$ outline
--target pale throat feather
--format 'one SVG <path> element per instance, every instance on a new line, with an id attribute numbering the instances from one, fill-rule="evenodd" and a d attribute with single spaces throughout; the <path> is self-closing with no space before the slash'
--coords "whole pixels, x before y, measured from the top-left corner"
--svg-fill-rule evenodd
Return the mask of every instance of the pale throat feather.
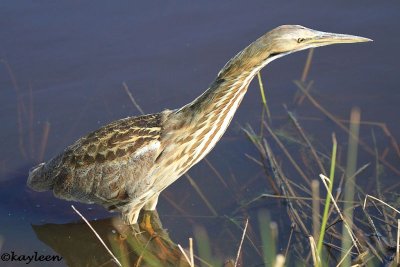
<path id="1" fill-rule="evenodd" d="M 203 116 L 207 116 L 207 120 L 204 126 L 197 128 L 194 133 L 195 137 L 200 137 L 201 141 L 191 147 L 190 150 L 195 151 L 191 165 L 195 164 L 203 158 L 209 153 L 225 132 L 229 125 L 244 96 L 247 91 L 249 84 L 256 74 L 261 69 L 260 65 L 251 71 L 242 73 L 233 81 L 231 85 L 226 87 L 222 90 L 217 89 L 214 93 L 214 98 L 219 100 L 217 101 L 210 101 L 208 106 L 205 109 Z M 209 132 L 202 137 L 198 135 L 203 132 L 205 127 L 209 127 Z"/>
<path id="2" fill-rule="evenodd" d="M 239 64 L 247 54 L 242 51 L 226 64 L 219 73 L 217 78 L 205 92 L 193 101 L 174 112 L 179 121 L 184 121 L 182 135 L 172 143 L 179 144 L 180 155 L 171 159 L 170 163 L 175 162 L 171 167 L 175 169 L 175 173 L 179 176 L 207 155 L 213 148 L 225 132 L 231 121 L 243 98 L 251 81 L 258 72 L 266 65 L 273 60 L 279 57 L 274 55 L 261 60 L 250 60 L 252 66 Z M 184 133 L 191 133 L 189 139 Z"/>

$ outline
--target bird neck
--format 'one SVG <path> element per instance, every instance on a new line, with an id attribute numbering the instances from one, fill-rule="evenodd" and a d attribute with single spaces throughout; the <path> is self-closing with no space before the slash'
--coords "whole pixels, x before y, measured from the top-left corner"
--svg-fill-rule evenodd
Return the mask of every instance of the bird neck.
<path id="1" fill-rule="evenodd" d="M 260 44 L 260 38 L 241 51 L 226 63 L 219 73 L 217 77 L 207 90 L 193 101 L 180 109 L 177 112 L 182 114 L 195 121 L 199 118 L 203 119 L 204 116 L 209 117 L 217 117 L 221 119 L 229 115 L 231 111 L 235 112 L 248 88 L 249 84 L 256 74 L 266 65 L 273 60 L 284 55 L 270 53 L 270 47 Z"/>
<path id="2" fill-rule="evenodd" d="M 244 96 L 247 91 L 250 82 L 253 78 L 256 72 L 245 72 L 233 77 L 226 77 L 220 74 L 205 92 L 190 103 L 184 108 L 187 112 L 191 113 L 193 119 L 203 118 L 203 116 L 210 117 L 219 117 L 222 119 L 230 112 L 235 112 Z"/>
<path id="3" fill-rule="evenodd" d="M 185 143 L 185 139 L 179 140 L 190 133 L 190 139 L 196 140 L 195 144 L 187 143 L 188 147 L 188 151 L 194 150 L 193 159 L 192 163 L 199 161 L 211 150 L 226 130 L 243 98 L 252 79 L 265 64 L 256 64 L 252 67 L 247 66 L 241 67 L 235 61 L 236 57 L 229 61 L 219 73 L 217 78 L 205 92 L 190 103 L 179 109 L 174 112 L 172 127 L 180 132 L 179 137 L 177 142 Z"/>
<path id="4" fill-rule="evenodd" d="M 245 60 L 243 57 L 243 52 L 247 50 L 245 49 L 229 61 L 219 73 L 217 77 L 207 90 L 193 101 L 176 111 L 186 117 L 191 121 L 196 122 L 198 119 L 203 121 L 207 118 L 220 121 L 226 119 L 230 120 L 234 114 L 248 89 L 249 84 L 255 76 L 270 60 L 266 60 L 259 62 L 255 62 L 250 59 Z"/>
<path id="5" fill-rule="evenodd" d="M 176 168 L 177 177 L 182 174 L 208 154 L 225 132 L 233 117 L 246 92 L 250 82 L 260 69 L 266 65 L 269 61 L 266 56 L 260 57 L 264 59 L 255 60 L 248 51 L 251 45 L 244 50 L 229 61 L 219 73 L 216 79 L 205 92 L 190 103 L 170 113 L 168 117 L 168 123 L 164 123 L 164 132 L 163 137 L 166 147 L 163 152 L 164 159 L 168 158 L 167 165 L 171 165 L 171 168 Z"/>

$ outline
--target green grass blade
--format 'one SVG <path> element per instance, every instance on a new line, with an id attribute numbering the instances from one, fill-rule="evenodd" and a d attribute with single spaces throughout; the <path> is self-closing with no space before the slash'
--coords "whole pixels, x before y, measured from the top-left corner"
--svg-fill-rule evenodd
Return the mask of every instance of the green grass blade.
<path id="1" fill-rule="evenodd" d="M 325 232 L 328 218 L 329 208 L 331 200 L 331 194 L 328 193 L 326 198 L 325 203 L 324 211 L 322 219 L 321 228 L 318 241 L 317 248 L 318 255 L 321 257 L 322 248 L 324 237 Z M 337 141 L 334 133 L 332 136 L 333 143 L 332 148 L 331 162 L 330 171 L 329 179 L 330 177 L 329 192 L 331 192 L 332 194 L 334 178 L 336 161 L 337 147 Z"/>
<path id="2" fill-rule="evenodd" d="M 268 122 L 271 122 L 271 116 L 270 111 L 268 107 L 266 98 L 263 84 L 260 72 L 258 72 L 257 75 L 258 80 L 259 84 L 260 91 L 263 105 L 265 109 L 267 116 Z"/>

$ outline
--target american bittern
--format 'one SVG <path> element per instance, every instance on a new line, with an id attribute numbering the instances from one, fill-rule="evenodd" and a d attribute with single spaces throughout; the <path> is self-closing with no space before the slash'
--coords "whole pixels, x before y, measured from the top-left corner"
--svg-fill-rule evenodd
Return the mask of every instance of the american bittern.
<path id="1" fill-rule="evenodd" d="M 351 43 L 371 41 L 370 39 L 349 35 L 322 32 L 295 25 L 284 25 L 270 31 L 252 43 L 227 62 L 206 91 L 189 104 L 174 110 L 165 110 L 159 113 L 122 119 L 111 123 L 81 138 L 47 163 L 41 163 L 29 172 L 28 186 L 37 191 L 53 190 L 55 196 L 63 199 L 100 204 L 110 210 L 116 209 L 122 213 L 125 223 L 136 224 L 141 209 L 154 211 L 160 193 L 209 153 L 224 133 L 247 90 L 249 84 L 255 75 L 271 61 L 294 52 L 310 48 L 341 43 Z"/>

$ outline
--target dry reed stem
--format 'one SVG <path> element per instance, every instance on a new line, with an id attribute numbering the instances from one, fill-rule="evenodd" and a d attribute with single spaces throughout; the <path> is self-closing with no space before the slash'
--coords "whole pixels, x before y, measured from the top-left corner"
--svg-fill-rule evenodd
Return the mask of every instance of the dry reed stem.
<path id="1" fill-rule="evenodd" d="M 302 171 L 300 167 L 293 158 L 290 154 L 289 152 L 283 144 L 269 126 L 265 123 L 264 124 L 264 125 L 273 138 L 280 148 L 284 153 L 287 158 L 288 158 L 290 162 L 303 179 L 306 183 L 308 185 L 310 185 L 310 182 L 305 173 Z"/>
<path id="2" fill-rule="evenodd" d="M 151 239 L 148 239 L 146 243 L 142 249 L 137 261 L 136 260 L 135 267 L 140 267 L 142 262 L 143 261 L 145 256 L 144 255 L 147 251 L 147 247 L 150 245 L 151 241 Z"/>
<path id="3" fill-rule="evenodd" d="M 329 191 L 329 187 L 327 184 L 328 181 L 329 183 L 329 178 L 328 178 L 322 174 L 319 175 L 327 191 L 331 196 L 332 203 L 333 203 L 345 226 L 352 240 L 354 248 L 355 246 L 357 250 L 360 255 L 360 250 L 358 247 L 357 243 L 359 243 L 348 222 L 347 221 L 347 220 L 343 215 L 338 206 L 333 196 Z"/>
<path id="4" fill-rule="evenodd" d="M 354 245 L 350 247 L 348 251 L 347 250 L 343 257 L 336 266 L 336 267 L 340 267 L 340 265 L 344 262 L 345 258 L 349 255 Z"/>
<path id="5" fill-rule="evenodd" d="M 268 167 L 266 165 L 266 161 L 270 159 L 269 155 L 267 155 L 267 152 L 261 142 L 259 138 L 254 138 L 257 136 L 256 135 L 251 127 L 248 127 L 248 129 L 242 128 L 245 133 L 250 140 L 256 147 L 259 152 L 261 160 L 260 162 L 263 167 L 263 170 L 268 180 L 268 181 L 272 188 L 275 194 L 279 195 L 280 191 L 277 186 L 275 182 L 272 178 L 268 171 Z"/>
<path id="6" fill-rule="evenodd" d="M 184 250 L 180 244 L 178 244 L 178 247 L 184 257 L 190 266 L 193 267 L 193 265 L 191 265 L 191 262 L 189 258 Z"/>
<path id="7" fill-rule="evenodd" d="M 368 250 L 366 251 L 357 258 L 359 258 L 363 259 L 363 261 L 367 262 L 362 258 L 368 253 L 369 253 L 370 250 L 374 256 L 382 263 L 385 261 L 379 256 L 379 254 L 377 250 L 376 250 L 374 245 L 370 244 L 370 242 L 366 242 L 367 246 L 369 250 L 368 252 Z"/>
<path id="8" fill-rule="evenodd" d="M 400 149 L 399 145 L 397 141 L 393 136 L 389 130 L 386 124 L 387 123 L 381 123 L 381 126 L 383 131 L 390 140 L 391 144 L 396 152 L 398 157 L 400 157 Z"/>
<path id="9" fill-rule="evenodd" d="M 277 163 L 276 158 L 271 149 L 266 139 L 263 139 L 263 149 L 265 150 L 266 158 L 268 161 L 273 174 L 275 178 L 279 182 L 279 186 L 283 191 L 285 196 L 288 196 L 286 190 L 289 191 L 289 192 L 291 196 L 295 196 L 296 195 L 291 185 L 290 184 L 291 181 L 286 178 L 283 172 L 280 167 Z M 300 202 L 304 204 L 304 202 L 300 200 Z M 297 186 L 299 185 L 295 184 L 293 185 Z"/>
<path id="10" fill-rule="evenodd" d="M 266 151 L 267 157 L 270 163 L 274 176 L 279 180 L 281 184 L 280 187 L 286 197 L 287 196 L 289 191 L 292 196 L 296 195 L 290 184 L 286 178 L 285 177 L 281 169 L 276 162 L 273 154 L 266 140 L 264 138 L 264 147 Z M 293 203 L 288 199 L 287 198 L 288 206 L 288 214 L 292 222 L 296 222 L 300 227 L 300 228 L 304 234 L 309 235 L 307 228 L 299 215 L 297 211 L 293 206 Z M 301 203 L 305 204 L 301 199 L 300 202 Z"/>
<path id="11" fill-rule="evenodd" d="M 182 217 L 186 218 L 186 219 L 189 223 L 193 224 L 196 222 L 189 217 L 191 217 L 190 214 L 183 209 L 182 208 L 179 204 L 174 201 L 167 190 L 165 190 L 161 196 L 174 208 L 182 215 Z"/>
<path id="12" fill-rule="evenodd" d="M 375 180 L 378 197 L 383 200 L 382 194 L 380 178 L 380 174 L 379 170 L 380 168 L 379 159 L 379 155 L 377 142 L 374 129 L 371 129 L 371 134 L 374 146 L 375 156 Z M 388 223 L 383 226 L 386 228 L 386 232 L 390 240 L 393 240 L 393 236 L 392 234 L 391 227 Z M 385 221 L 389 221 L 388 215 L 386 211 L 386 209 L 382 209 L 383 216 Z"/>
<path id="13" fill-rule="evenodd" d="M 353 135 L 346 126 L 331 113 L 328 111 L 323 107 L 305 90 L 304 86 L 297 81 L 295 81 L 295 83 L 302 91 L 306 96 L 311 103 L 312 104 L 326 116 L 342 129 L 345 133 L 351 136 L 353 136 Z M 372 155 L 374 155 L 374 150 L 366 143 L 359 138 L 358 138 L 357 142 L 365 151 Z M 386 166 L 388 168 L 398 175 L 400 175 L 400 170 L 396 168 L 384 159 L 379 158 L 380 162 Z"/>
<path id="14" fill-rule="evenodd" d="M 368 121 L 361 121 L 360 124 L 364 125 L 375 126 L 381 129 L 384 134 L 385 134 L 387 138 L 389 138 L 391 144 L 398 157 L 400 157 L 400 147 L 397 141 L 389 129 L 386 123 L 382 122 Z M 339 119 L 339 121 L 347 123 L 350 121 L 344 119 L 344 120 Z M 385 157 L 383 153 L 380 158 L 384 158 Z"/>
<path id="15" fill-rule="evenodd" d="M 227 188 L 229 188 L 229 187 L 222 176 L 218 171 L 207 158 L 204 158 L 204 160 L 209 167 L 214 173 L 218 178 L 223 185 Z"/>
<path id="16" fill-rule="evenodd" d="M 312 49 L 309 49 L 306 61 L 304 66 L 303 71 L 301 78 L 301 81 L 304 83 L 307 79 L 307 78 L 311 65 L 312 57 L 313 59 L 314 48 L 310 48 Z"/>
<path id="17" fill-rule="evenodd" d="M 311 196 L 312 194 L 313 193 L 302 184 L 298 184 L 292 180 L 290 179 L 288 179 L 288 183 L 295 188 L 299 189 L 300 190 L 306 194 Z M 302 202 L 302 204 L 304 204 L 307 202 Z M 293 195 L 297 195 L 295 194 L 293 193 Z"/>
<path id="18" fill-rule="evenodd" d="M 263 167 L 263 166 L 262 162 L 256 159 L 252 156 L 246 153 L 244 153 L 245 156 L 252 161 L 261 167 Z"/>
<path id="19" fill-rule="evenodd" d="M 180 244 L 178 244 L 178 248 L 179 248 L 181 252 L 184 256 L 188 263 L 189 263 L 190 267 L 194 267 L 194 263 L 193 250 L 193 239 L 191 238 L 189 238 L 189 256 L 187 255 L 185 251 Z"/>
<path id="20" fill-rule="evenodd" d="M 374 234 L 378 237 L 380 236 L 378 231 L 371 217 L 363 207 L 364 217 L 365 215 L 369 224 L 369 227 L 373 229 Z"/>
<path id="21" fill-rule="evenodd" d="M 248 205 L 252 203 L 257 201 L 262 198 L 276 198 L 280 199 L 299 200 L 303 200 L 312 201 L 315 199 L 312 197 L 291 196 L 275 195 L 264 193 L 257 197 L 245 203 L 245 205 Z M 343 200 L 336 200 L 337 203 L 344 203 L 346 202 L 355 204 L 357 202 L 353 201 L 351 202 Z M 327 199 L 323 198 L 318 198 L 317 201 L 324 201 Z"/>
<path id="22" fill-rule="evenodd" d="M 190 175 L 186 173 L 185 176 L 188 180 L 191 185 L 195 190 L 203 201 L 214 216 L 218 216 L 218 214 L 214 207 L 212 205 L 208 200 L 203 193 L 200 188 L 194 180 Z"/>
<path id="23" fill-rule="evenodd" d="M 105 248 L 107 251 L 112 257 L 117 264 L 122 267 L 121 263 L 119 261 L 114 255 L 104 242 L 99 235 L 95 230 L 90 224 L 84 216 L 72 205 L 71 204 L 72 209 L 77 213 L 88 226 L 93 232 L 97 238 L 98 238 L 101 243 Z"/>
<path id="24" fill-rule="evenodd" d="M 385 135 L 389 140 L 391 145 L 396 153 L 399 158 L 400 156 L 400 147 L 397 141 L 391 132 L 386 124 L 387 123 L 382 122 L 368 121 L 360 121 L 360 125 L 373 126 L 380 128 Z M 299 120 L 313 121 L 317 122 L 319 121 L 323 121 L 326 119 L 314 117 L 301 116 L 297 116 L 298 121 Z M 276 120 L 286 120 L 288 116 L 280 116 L 278 115 L 273 117 Z M 335 118 L 338 122 L 343 123 L 349 123 L 348 119 Z M 387 149 L 385 149 L 385 151 L 381 154 L 380 159 L 385 159 L 387 153 Z M 308 91 L 308 88 L 303 89 Z"/>
<path id="25" fill-rule="evenodd" d="M 237 253 L 235 262 L 234 266 L 236 267 L 238 263 L 240 256 L 241 251 L 243 242 L 246 235 L 247 228 L 248 226 L 249 220 L 247 217 L 246 221 L 245 226 L 243 230 L 243 232 L 239 246 Z"/>
<path id="26" fill-rule="evenodd" d="M 320 157 L 318 156 L 316 151 L 314 147 L 304 132 L 300 124 L 296 118 L 291 111 L 288 110 L 286 106 L 285 107 L 285 108 L 290 118 L 303 139 L 306 143 L 311 152 L 311 153 L 318 165 L 321 173 L 324 173 L 322 174 L 326 175 L 322 162 L 320 161 Z"/>
<path id="27" fill-rule="evenodd" d="M 126 83 L 124 82 L 122 83 L 123 87 L 123 88 L 129 97 L 134 106 L 138 109 L 139 112 L 143 115 L 145 114 L 141 107 L 138 104 L 135 100 L 128 87 Z"/>
<path id="28" fill-rule="evenodd" d="M 189 238 L 189 249 L 190 257 L 190 261 L 192 265 L 193 267 L 194 265 L 194 257 L 193 242 L 193 238 Z"/>
<path id="29" fill-rule="evenodd" d="M 314 48 L 310 48 L 308 52 L 307 57 L 300 80 L 304 85 L 305 83 L 311 66 L 311 62 L 313 57 L 314 52 Z M 305 98 L 305 96 L 303 95 L 298 96 L 298 94 L 296 94 L 295 97 L 294 102 L 300 105 L 302 104 Z M 313 82 L 314 81 L 310 81 L 307 86 L 307 90 L 310 90 L 312 86 Z"/>
<path id="30" fill-rule="evenodd" d="M 367 193 L 364 199 L 363 208 L 364 210 L 366 207 L 366 202 L 368 198 L 370 198 L 379 202 L 390 208 L 396 212 L 400 214 L 400 211 L 395 208 L 394 207 L 379 199 L 375 197 L 368 194 Z"/>
<path id="31" fill-rule="evenodd" d="M 285 250 L 285 254 L 284 256 L 286 259 L 288 252 L 291 242 L 292 238 L 295 227 L 294 223 L 292 223 L 291 228 L 291 229 L 287 245 Z"/>
<path id="32" fill-rule="evenodd" d="M 295 224 L 300 226 L 300 228 L 303 233 L 303 234 L 308 235 L 310 234 L 307 227 L 305 225 L 303 221 L 297 211 L 293 206 L 292 203 L 288 203 L 289 210 L 288 214 L 290 218 L 291 216 L 291 221 L 295 223 Z"/>
<path id="33" fill-rule="evenodd" d="M 248 240 L 249 243 L 257 254 L 261 257 L 262 256 L 262 252 L 258 249 L 256 244 L 255 243 L 248 234 L 244 237 Z M 230 218 L 226 216 L 225 216 L 229 222 L 230 222 L 235 226 L 241 229 L 242 231 L 242 228 L 238 226 L 238 225 L 235 221 Z M 236 237 L 231 231 L 228 232 L 231 236 L 233 240 Z M 251 225 L 248 226 L 249 230 L 247 230 L 251 233 L 254 233 L 251 230 Z"/>
<path id="34" fill-rule="evenodd" d="M 315 240 L 313 237 L 314 236 L 309 236 L 309 240 L 311 249 L 311 252 L 313 260 L 314 266 L 319 266 L 321 265 L 321 261 L 317 252 L 317 250 Z"/>
<path id="35" fill-rule="evenodd" d="M 297 103 L 297 105 L 302 105 L 306 97 L 304 94 L 303 94 L 299 96 L 298 97 L 298 93 L 295 98 L 294 103 Z M 311 91 L 312 85 L 313 87 L 314 82 L 312 79 L 309 83 L 308 81 L 306 88 L 305 86 L 305 90 L 308 92 Z"/>

